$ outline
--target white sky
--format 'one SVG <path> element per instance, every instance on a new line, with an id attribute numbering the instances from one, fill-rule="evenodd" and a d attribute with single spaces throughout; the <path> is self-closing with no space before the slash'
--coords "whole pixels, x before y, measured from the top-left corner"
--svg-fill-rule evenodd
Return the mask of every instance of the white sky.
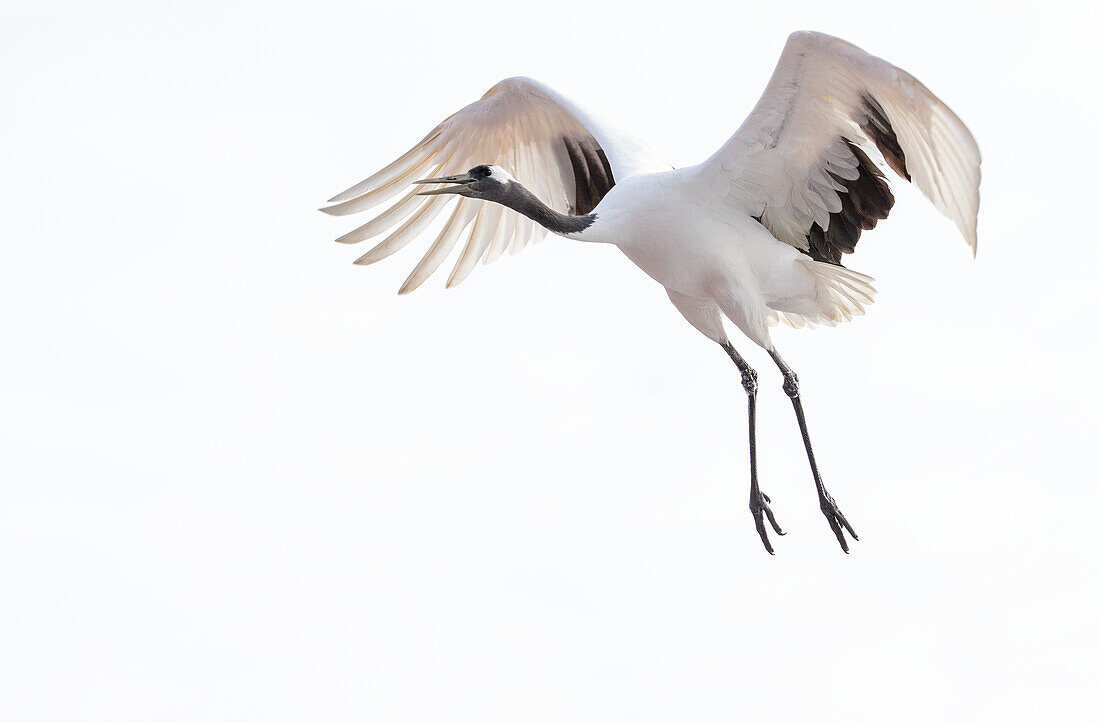
<path id="1" fill-rule="evenodd" d="M 498 721 L 1083 720 L 1095 714 L 1098 585 L 1096 320 L 1097 12 L 1068 4 L 942 3 L 621 3 L 367 2 L 336 4 L 5 3 L 0 15 L 0 335 L 0 719 L 14 721 Z M 778 345 L 797 372 L 826 482 L 863 539 L 844 557 L 819 512 L 793 416 L 768 358 L 745 340 L 740 347 L 761 372 L 759 436 L 762 484 L 788 534 L 767 557 L 748 515 L 744 398 L 734 366 L 670 307 L 661 289 L 614 251 L 555 239 L 478 272 L 452 292 L 436 277 L 409 298 L 393 293 L 418 257 L 411 249 L 368 269 L 349 264 L 364 250 L 330 243 L 358 223 L 317 214 L 317 205 L 405 150 L 437 122 L 507 75 L 533 75 L 640 135 L 680 166 L 706 158 L 739 124 L 762 90 L 788 32 L 805 27 L 837 34 L 911 71 L 952 106 L 976 134 L 984 156 L 979 258 L 913 189 L 895 184 L 899 204 L 848 265 L 877 277 L 880 294 L 869 315 L 836 330 L 775 332 Z"/>

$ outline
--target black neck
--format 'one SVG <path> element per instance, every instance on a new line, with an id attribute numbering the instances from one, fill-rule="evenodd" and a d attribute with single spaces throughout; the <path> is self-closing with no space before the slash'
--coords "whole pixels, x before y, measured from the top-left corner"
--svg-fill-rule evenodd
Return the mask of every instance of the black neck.
<path id="1" fill-rule="evenodd" d="M 507 184 L 507 193 L 499 202 L 511 208 L 533 220 L 552 232 L 564 235 L 580 233 L 589 228 L 596 219 L 595 213 L 578 216 L 572 216 L 560 213 L 545 205 L 533 193 L 517 182 L 513 181 Z"/>

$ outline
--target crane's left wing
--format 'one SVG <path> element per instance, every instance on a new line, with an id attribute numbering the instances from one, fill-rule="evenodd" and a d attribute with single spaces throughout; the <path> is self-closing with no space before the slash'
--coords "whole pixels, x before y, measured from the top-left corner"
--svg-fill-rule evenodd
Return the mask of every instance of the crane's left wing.
<path id="1" fill-rule="evenodd" d="M 589 213 L 617 181 L 641 172 L 665 170 L 671 168 L 641 141 L 600 122 L 546 86 L 527 78 L 510 78 L 497 83 L 483 97 L 444 120 L 408 152 L 383 169 L 330 200 L 334 205 L 321 210 L 334 215 L 345 215 L 377 207 L 407 190 L 404 196 L 363 225 L 336 240 L 353 244 L 394 230 L 355 263 L 363 265 L 373 263 L 395 253 L 428 228 L 450 203 L 453 207 L 438 236 L 401 287 L 399 294 L 413 291 L 438 268 L 457 245 L 463 249 L 447 281 L 448 288 L 462 282 L 480 260 L 488 264 L 509 249 L 513 254 L 545 236 L 545 229 L 509 208 L 493 203 L 448 195 L 415 195 L 426 187 L 409 185 L 417 179 L 460 173 L 480 164 L 498 164 L 552 208 L 561 213 L 579 215 Z"/>
<path id="2" fill-rule="evenodd" d="M 974 138 L 957 116 L 922 84 L 906 72 L 842 40 L 812 31 L 791 34 L 767 87 L 748 119 L 719 151 L 700 166 L 703 177 L 725 192 L 724 199 L 758 219 L 776 238 L 806 252 L 816 260 L 839 264 L 843 253 L 851 253 L 861 233 L 886 217 L 895 201 L 876 162 L 880 158 L 901 177 L 913 181 L 938 210 L 954 222 L 970 246 L 976 250 L 981 157 Z"/>

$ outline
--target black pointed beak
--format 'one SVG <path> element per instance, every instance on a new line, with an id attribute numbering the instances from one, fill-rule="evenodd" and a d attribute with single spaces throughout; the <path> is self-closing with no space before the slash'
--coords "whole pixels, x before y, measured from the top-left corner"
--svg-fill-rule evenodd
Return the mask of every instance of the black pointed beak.
<path id="1" fill-rule="evenodd" d="M 414 181 L 415 184 L 431 184 L 446 183 L 455 185 L 419 192 L 415 195 L 436 195 L 452 193 L 460 193 L 470 184 L 476 180 L 468 172 L 456 175 L 425 179 Z"/>

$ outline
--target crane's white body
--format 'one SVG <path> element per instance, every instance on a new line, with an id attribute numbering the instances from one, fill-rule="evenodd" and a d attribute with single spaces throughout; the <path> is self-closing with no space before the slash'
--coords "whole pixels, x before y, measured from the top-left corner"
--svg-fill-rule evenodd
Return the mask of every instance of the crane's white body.
<path id="1" fill-rule="evenodd" d="M 733 321 L 743 333 L 762 347 L 771 348 L 768 327 L 780 320 L 796 323 L 793 319 L 830 323 L 842 308 L 854 314 L 857 301 L 869 302 L 873 293 L 865 276 L 812 260 L 790 245 L 779 243 L 763 226 L 746 213 L 733 213 L 703 184 L 699 167 L 632 176 L 614 187 L 598 206 L 598 219 L 589 230 L 567 237 L 617 246 L 635 264 L 665 288 L 674 304 L 695 327 L 717 343 L 727 341 L 721 315 Z M 835 299 L 837 277 L 849 280 L 856 289 L 839 289 L 855 298 L 847 305 Z"/>
<path id="2" fill-rule="evenodd" d="M 699 165 L 675 170 L 641 141 L 597 119 L 556 92 L 528 78 L 511 78 L 498 83 L 481 99 L 448 118 L 396 162 L 332 199 L 337 204 L 323 210 L 336 215 L 358 212 L 387 201 L 418 179 L 489 163 L 505 169 L 543 203 L 559 213 L 574 213 L 582 180 L 593 168 L 577 168 L 568 144 L 586 144 L 606 154 L 615 183 L 597 204 L 592 225 L 569 238 L 616 245 L 642 270 L 664 286 L 674 304 L 695 327 L 717 342 L 727 342 L 723 315 L 757 344 L 771 350 L 770 324 L 836 323 L 861 313 L 874 296 L 869 277 L 810 257 L 810 234 L 825 229 L 857 195 L 847 184 L 859 182 L 867 166 L 885 163 L 914 182 L 942 213 L 953 219 L 970 245 L 975 248 L 980 156 L 970 132 L 947 107 L 909 74 L 837 38 L 805 31 L 791 36 L 768 86 L 750 117 L 719 151 Z M 463 247 L 446 285 L 460 284 L 479 262 L 488 263 L 537 241 L 546 230 L 507 207 L 470 198 L 458 198 L 444 227 L 399 292 L 414 290 L 440 266 L 455 246 Z M 426 229 L 455 196 L 417 196 L 415 188 L 381 214 L 338 240 L 351 244 L 400 226 L 355 263 L 369 264 L 391 255 Z"/>

